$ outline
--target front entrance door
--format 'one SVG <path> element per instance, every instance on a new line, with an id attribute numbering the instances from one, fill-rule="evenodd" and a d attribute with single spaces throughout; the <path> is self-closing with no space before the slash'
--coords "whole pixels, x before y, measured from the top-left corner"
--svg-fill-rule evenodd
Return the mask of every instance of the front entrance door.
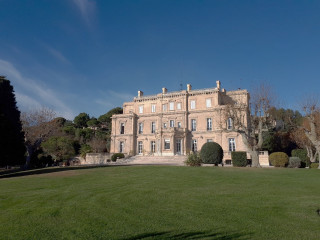
<path id="1" fill-rule="evenodd" d="M 176 153 L 177 155 L 181 155 L 182 151 L 181 150 L 181 144 L 182 140 L 181 139 L 177 139 L 176 142 Z"/>

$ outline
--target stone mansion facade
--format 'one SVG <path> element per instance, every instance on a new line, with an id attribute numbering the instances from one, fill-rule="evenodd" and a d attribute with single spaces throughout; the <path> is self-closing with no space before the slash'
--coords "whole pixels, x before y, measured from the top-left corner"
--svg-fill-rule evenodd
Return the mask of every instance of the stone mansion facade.
<path id="1" fill-rule="evenodd" d="M 123 104 L 123 114 L 112 115 L 111 153 L 121 152 L 130 155 L 148 155 L 163 156 L 186 155 L 191 151 L 195 152 L 200 150 L 203 144 L 207 142 L 214 141 L 221 145 L 224 151 L 224 161 L 231 160 L 231 151 L 246 151 L 247 149 L 243 143 L 242 138 L 236 131 L 233 131 L 233 123 L 232 119 L 225 116 L 226 104 L 231 102 L 244 104 L 248 106 L 250 97 L 247 90 L 226 91 L 225 89 L 221 89 L 221 85 L 220 81 L 216 81 L 216 87 L 197 90 L 193 90 L 190 84 L 187 85 L 187 90 L 168 92 L 166 88 L 163 88 L 161 93 L 154 95 L 144 96 L 142 91 L 138 91 L 138 96 L 134 98 L 132 102 L 127 102 Z"/>

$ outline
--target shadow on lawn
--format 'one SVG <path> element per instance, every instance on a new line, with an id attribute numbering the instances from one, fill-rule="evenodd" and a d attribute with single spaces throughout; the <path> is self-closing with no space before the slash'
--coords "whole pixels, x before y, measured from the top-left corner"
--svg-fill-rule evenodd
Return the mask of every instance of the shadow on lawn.
<path id="1" fill-rule="evenodd" d="M 81 170 L 98 168 L 113 167 L 118 167 L 123 165 L 100 165 L 98 166 L 81 166 L 61 167 L 51 167 L 38 169 L 30 170 L 12 170 L 4 171 L 0 172 L 0 179 L 3 178 L 8 178 L 25 176 L 41 174 L 44 174 L 58 172 L 74 170 Z"/>
<path id="2" fill-rule="evenodd" d="M 204 231 L 206 232 L 195 231 L 197 232 L 177 233 L 179 234 L 172 232 L 160 232 L 148 233 L 137 235 L 132 237 L 119 239 L 120 240 L 142 240 L 153 239 L 157 240 L 164 239 L 181 240 L 186 239 L 198 239 L 219 240 L 238 240 L 251 239 L 252 234 L 245 233 L 241 233 L 229 232 L 231 233 L 216 232 Z"/>

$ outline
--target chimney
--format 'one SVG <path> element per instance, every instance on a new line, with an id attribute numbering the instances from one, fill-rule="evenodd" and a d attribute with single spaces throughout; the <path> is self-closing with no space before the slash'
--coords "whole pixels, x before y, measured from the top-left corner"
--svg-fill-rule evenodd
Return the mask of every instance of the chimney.
<path id="1" fill-rule="evenodd" d="M 162 88 L 162 94 L 167 94 L 167 88 L 163 87 L 165 88 Z"/>
<path id="2" fill-rule="evenodd" d="M 187 90 L 188 92 L 191 91 L 192 87 L 191 84 L 187 84 Z"/>
<path id="3" fill-rule="evenodd" d="M 138 93 L 138 97 L 142 97 L 143 96 L 143 92 L 139 90 Z"/>
<path id="4" fill-rule="evenodd" d="M 217 87 L 217 88 L 220 92 L 221 85 L 221 82 L 218 80 L 216 81 Z"/>

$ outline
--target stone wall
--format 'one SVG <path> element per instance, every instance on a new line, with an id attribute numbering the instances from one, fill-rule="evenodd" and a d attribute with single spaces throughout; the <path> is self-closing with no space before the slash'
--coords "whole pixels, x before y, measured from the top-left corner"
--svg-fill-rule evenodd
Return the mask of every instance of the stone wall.
<path id="1" fill-rule="evenodd" d="M 107 164 L 107 160 L 112 158 L 110 153 L 89 153 L 87 154 L 86 155 L 86 159 L 82 159 L 81 164 L 82 165 L 98 165 Z"/>

